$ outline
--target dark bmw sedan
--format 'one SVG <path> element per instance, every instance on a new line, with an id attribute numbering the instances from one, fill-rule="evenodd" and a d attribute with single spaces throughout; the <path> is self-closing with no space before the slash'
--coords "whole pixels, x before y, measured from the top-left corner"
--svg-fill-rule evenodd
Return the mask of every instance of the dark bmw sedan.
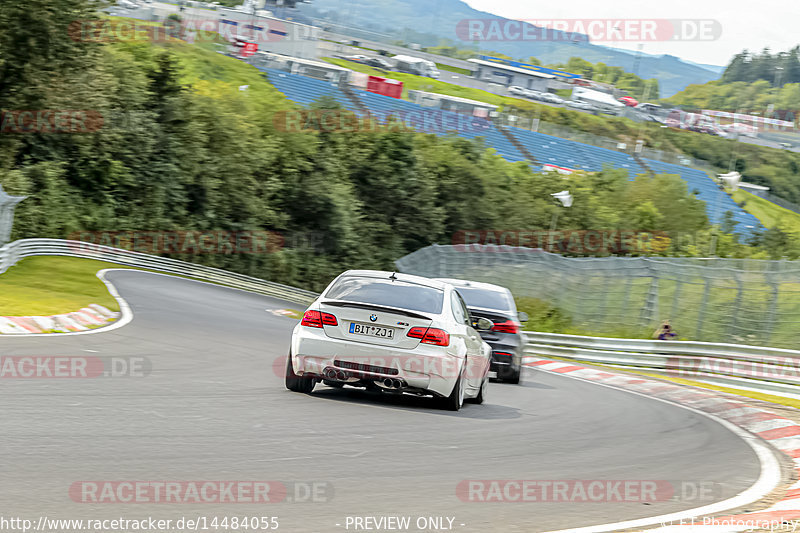
<path id="1" fill-rule="evenodd" d="M 492 330 L 479 330 L 480 336 L 492 347 L 492 358 L 490 371 L 495 372 L 498 379 L 512 383 L 519 383 L 521 372 L 522 358 L 524 354 L 524 341 L 520 332 L 520 323 L 529 320 L 525 312 L 518 312 L 511 291 L 498 285 L 455 279 L 438 279 L 454 285 L 464 300 L 474 320 L 482 317 L 493 321 Z"/>

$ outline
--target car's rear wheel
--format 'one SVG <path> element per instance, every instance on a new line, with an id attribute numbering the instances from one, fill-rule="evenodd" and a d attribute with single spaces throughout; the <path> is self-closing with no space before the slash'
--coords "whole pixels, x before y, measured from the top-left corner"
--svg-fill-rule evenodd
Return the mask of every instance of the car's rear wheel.
<path id="1" fill-rule="evenodd" d="M 485 402 L 489 381 L 488 375 L 483 381 L 481 387 L 477 396 L 470 401 L 476 404 L 481 404 Z"/>
<path id="2" fill-rule="evenodd" d="M 464 396 L 463 377 L 460 375 L 455 384 L 451 393 L 448 397 L 442 399 L 442 407 L 451 411 L 459 411 L 463 404 L 464 400 Z"/>
<path id="3" fill-rule="evenodd" d="M 298 376 L 294 371 L 292 363 L 291 352 L 287 357 L 285 384 L 288 389 L 294 392 L 306 393 L 310 393 L 313 391 L 315 384 L 315 379 L 302 376 Z"/>
<path id="4" fill-rule="evenodd" d="M 507 382 L 511 384 L 519 384 L 520 382 L 522 368 L 521 367 L 517 369 L 510 371 L 504 379 Z"/>

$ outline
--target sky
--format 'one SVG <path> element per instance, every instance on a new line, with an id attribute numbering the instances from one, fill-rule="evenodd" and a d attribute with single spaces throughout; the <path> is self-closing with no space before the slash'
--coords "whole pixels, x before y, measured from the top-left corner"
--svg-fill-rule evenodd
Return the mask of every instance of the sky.
<path id="1" fill-rule="evenodd" d="M 539 20 L 581 19 L 586 20 L 630 19 L 717 20 L 722 33 L 715 40 L 699 41 L 650 41 L 643 43 L 642 52 L 649 54 L 669 54 L 697 63 L 725 66 L 735 54 L 743 50 L 760 51 L 766 46 L 774 52 L 787 50 L 800 44 L 800 0 L 760 0 L 756 2 L 739 0 L 637 0 L 612 2 L 593 0 L 542 1 L 522 0 L 464 0 L 473 8 L 511 19 L 532 21 Z M 598 44 L 636 51 L 640 43 L 633 41 L 594 41 Z"/>

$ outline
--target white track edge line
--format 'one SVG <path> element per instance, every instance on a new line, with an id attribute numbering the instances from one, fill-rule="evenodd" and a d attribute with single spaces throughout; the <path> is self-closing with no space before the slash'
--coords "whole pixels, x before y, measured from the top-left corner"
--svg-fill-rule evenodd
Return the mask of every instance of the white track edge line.
<path id="1" fill-rule="evenodd" d="M 727 428 L 751 447 L 759 460 L 761 471 L 759 477 L 752 486 L 731 498 L 705 506 L 663 515 L 614 523 L 601 524 L 576 528 L 549 531 L 545 533 L 600 533 L 640 527 L 656 527 L 666 525 L 667 522 L 672 522 L 728 511 L 755 502 L 770 493 L 781 482 L 781 467 L 772 448 L 743 429 L 719 417 L 691 407 L 638 392 L 565 374 L 560 375 L 570 378 L 641 396 L 677 406 L 705 416 Z"/>

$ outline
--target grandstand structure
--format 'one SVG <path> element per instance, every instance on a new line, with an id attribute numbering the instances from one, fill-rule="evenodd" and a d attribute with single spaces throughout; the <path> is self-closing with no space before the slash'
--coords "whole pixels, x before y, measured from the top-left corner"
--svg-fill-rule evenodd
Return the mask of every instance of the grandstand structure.
<path id="1" fill-rule="evenodd" d="M 709 219 L 714 223 L 720 223 L 727 211 L 732 211 L 738 234 L 747 235 L 762 227 L 758 219 L 738 206 L 728 195 L 722 192 L 717 184 L 706 172 L 692 168 L 645 158 L 640 159 L 649 169 L 643 166 L 629 154 L 514 127 L 503 128 L 488 120 L 471 117 L 465 123 L 464 116 L 455 112 L 425 107 L 409 101 L 390 97 L 351 87 L 346 94 L 338 84 L 291 73 L 277 69 L 259 66 L 273 85 L 291 101 L 305 106 L 324 96 L 330 96 L 344 108 L 363 116 L 365 110 L 379 121 L 383 117 L 419 117 L 434 111 L 439 115 L 436 124 L 455 125 L 451 130 L 446 127 L 426 128 L 427 120 L 410 121 L 419 131 L 441 135 L 451 134 L 470 139 L 482 137 L 487 147 L 495 148 L 498 155 L 511 162 L 527 161 L 535 171 L 542 171 L 545 164 L 568 169 L 591 172 L 614 168 L 626 171 L 631 179 L 650 170 L 658 174 L 675 174 L 687 182 L 688 190 L 706 202 Z M 464 123 L 468 127 L 457 127 Z"/>

